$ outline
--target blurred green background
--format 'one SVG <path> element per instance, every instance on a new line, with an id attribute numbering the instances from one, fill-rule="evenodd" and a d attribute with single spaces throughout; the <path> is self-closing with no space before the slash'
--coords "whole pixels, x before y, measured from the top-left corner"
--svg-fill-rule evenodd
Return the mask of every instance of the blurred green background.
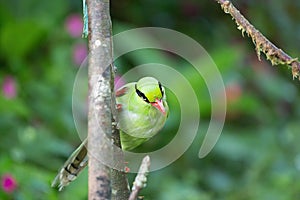
<path id="1" fill-rule="evenodd" d="M 273 67 L 262 57 L 261 63 L 257 59 L 251 39 L 241 36 L 230 16 L 224 14 L 219 5 L 214 1 L 200 1 L 151 0 L 130 1 L 111 1 L 111 13 L 114 33 L 133 28 L 148 26 L 166 27 L 184 33 L 199 42 L 208 52 L 218 66 L 225 83 L 228 104 L 226 121 L 223 132 L 217 144 L 211 153 L 203 159 L 198 159 L 198 152 L 210 118 L 210 99 L 204 82 L 184 60 L 156 51 L 143 51 L 134 53 L 117 60 L 118 73 L 121 74 L 138 64 L 153 62 L 160 63 L 159 57 L 169 64 L 174 63 L 189 80 L 198 95 L 201 112 L 201 120 L 199 133 L 192 145 L 182 157 L 164 169 L 150 173 L 147 187 L 140 193 L 147 199 L 177 199 L 198 200 L 220 199 L 233 200 L 268 199 L 277 200 L 300 199 L 300 131 L 299 81 L 292 79 L 291 73 L 286 66 Z M 61 193 L 49 186 L 58 169 L 80 142 L 75 127 L 72 114 L 72 91 L 76 73 L 87 52 L 86 39 L 81 39 L 81 1 L 61 1 L 14 0 L 0 2 L 0 151 L 0 174 L 1 180 L 0 199 L 87 199 L 87 171 Z M 274 43 L 294 57 L 299 56 L 300 44 L 300 1 L 285 0 L 262 1 L 256 0 L 233 1 L 234 3 L 251 22 Z M 170 117 L 162 133 L 138 149 L 143 151 L 161 147 L 170 141 L 177 129 L 180 110 L 177 106 L 176 98 L 170 93 L 169 103 L 172 109 Z M 129 174 L 130 183 L 135 174 Z"/>

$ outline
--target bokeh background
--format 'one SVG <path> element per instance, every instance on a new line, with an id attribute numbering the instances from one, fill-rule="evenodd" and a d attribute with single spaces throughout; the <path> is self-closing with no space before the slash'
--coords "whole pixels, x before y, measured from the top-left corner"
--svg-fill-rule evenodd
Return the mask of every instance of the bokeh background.
<path id="1" fill-rule="evenodd" d="M 111 1 L 111 13 L 114 33 L 138 27 L 151 26 L 170 28 L 188 35 L 200 43 L 208 52 L 218 66 L 225 83 L 228 104 L 226 121 L 223 132 L 217 144 L 211 153 L 203 159 L 198 158 L 198 151 L 210 119 L 210 101 L 206 86 L 200 76 L 195 74 L 192 67 L 182 59 L 153 50 L 134 52 L 117 60 L 116 64 L 120 75 L 136 65 L 151 62 L 160 63 L 160 57 L 167 64 L 174 65 L 190 82 L 197 93 L 201 115 L 201 121 L 198 135 L 192 145 L 182 157 L 164 169 L 150 173 L 147 187 L 140 193 L 147 199 L 171 199 L 204 200 L 217 199 L 236 200 L 265 199 L 280 200 L 300 198 L 300 131 L 299 81 L 293 80 L 289 69 L 285 66 L 272 67 L 262 55 L 262 61 L 258 61 L 251 39 L 242 36 L 229 16 L 224 14 L 219 5 L 214 1 L 203 1 L 147 0 L 131 1 Z M 58 169 L 80 142 L 75 127 L 72 114 L 72 93 L 73 85 L 78 68 L 88 52 L 86 39 L 81 39 L 82 20 L 81 1 L 61 1 L 14 0 L 0 2 L 0 162 L 0 199 L 26 199 L 87 199 L 87 169 L 78 179 L 62 192 L 50 187 L 50 183 L 55 176 Z M 300 1 L 285 0 L 262 1 L 256 0 L 233 1 L 243 14 L 263 33 L 273 42 L 294 57 L 299 56 L 300 46 Z M 136 150 L 144 151 L 161 147 L 170 141 L 177 129 L 180 110 L 177 106 L 176 98 L 170 92 L 169 103 L 172 111 L 163 132 Z M 131 183 L 135 174 L 129 174 L 129 179 Z"/>

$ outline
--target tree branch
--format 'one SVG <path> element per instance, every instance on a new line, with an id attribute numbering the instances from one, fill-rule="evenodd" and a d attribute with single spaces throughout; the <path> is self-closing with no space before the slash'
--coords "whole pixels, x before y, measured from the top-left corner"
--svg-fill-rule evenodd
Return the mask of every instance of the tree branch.
<path id="1" fill-rule="evenodd" d="M 89 104 L 88 127 L 89 173 L 89 199 L 113 199 L 128 200 L 129 192 L 126 175 L 120 170 L 124 164 L 120 141 L 119 131 L 116 127 L 117 122 L 116 115 L 117 117 L 114 87 L 114 78 L 113 59 L 112 30 L 109 9 L 109 0 L 87 0 L 88 15 L 89 57 Z M 117 169 L 110 169 L 107 165 L 112 165 Z M 113 161 L 108 163 L 103 163 L 108 160 Z"/>
<path id="2" fill-rule="evenodd" d="M 111 36 L 110 31 L 111 27 L 110 22 L 108 6 L 105 4 L 109 3 L 99 0 L 87 0 L 89 24 L 89 69 L 88 67 L 89 94 L 88 131 L 89 175 L 88 177 L 89 181 L 89 199 L 111 199 L 110 178 L 110 173 L 109 168 L 99 161 L 104 159 L 111 150 L 107 136 L 111 134 L 111 113 L 110 109 L 111 105 L 111 95 L 110 84 L 111 80 L 110 73 L 110 69 L 108 64 L 111 59 L 111 45 L 110 38 Z"/>
<path id="3" fill-rule="evenodd" d="M 300 63 L 297 58 L 293 58 L 277 47 L 271 42 L 251 24 L 234 6 L 229 0 L 216 0 L 221 6 L 224 12 L 230 14 L 235 21 L 238 27 L 242 32 L 243 37 L 245 31 L 249 37 L 251 37 L 253 42 L 256 47 L 256 51 L 259 61 L 261 52 L 265 54 L 267 59 L 271 61 L 272 65 L 277 65 L 282 64 L 287 65 L 292 68 L 292 73 L 293 79 L 297 77 L 300 81 Z"/>
<path id="4" fill-rule="evenodd" d="M 130 195 L 129 200 L 136 200 L 141 189 L 144 189 L 142 188 L 146 187 L 147 177 L 148 171 L 149 173 L 150 165 L 150 158 L 148 155 L 144 157 L 140 166 L 139 171 L 136 177 L 132 187 L 132 191 Z"/>

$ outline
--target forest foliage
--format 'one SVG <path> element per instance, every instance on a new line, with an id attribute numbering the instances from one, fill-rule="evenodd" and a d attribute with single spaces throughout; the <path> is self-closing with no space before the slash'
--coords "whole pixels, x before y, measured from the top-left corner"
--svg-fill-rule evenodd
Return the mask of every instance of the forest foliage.
<path id="1" fill-rule="evenodd" d="M 184 75 L 195 89 L 201 112 L 200 130 L 191 147 L 176 161 L 167 167 L 149 174 L 147 186 L 141 193 L 147 199 L 185 199 L 189 200 L 204 199 L 225 199 L 229 200 L 252 199 L 300 199 L 300 145 L 300 131 L 299 80 L 293 80 L 290 71 L 284 66 L 274 67 L 263 57 L 258 61 L 251 39 L 242 36 L 229 16 L 224 14 L 219 5 L 214 1 L 171 1 L 145 0 L 143 1 L 111 1 L 111 14 L 114 34 L 128 29 L 149 26 L 169 28 L 188 35 L 204 47 L 217 65 L 225 84 L 227 99 L 227 113 L 225 125 L 221 137 L 212 152 L 203 159 L 198 159 L 198 152 L 210 119 L 210 97 L 204 82 L 200 75 L 195 75 L 191 66 L 183 59 L 153 50 L 145 50 L 132 52 L 116 61 L 118 77 L 137 65 L 152 62 L 160 62 L 159 58 L 163 58 L 163 62 L 173 67 Z M 49 185 L 63 163 L 80 142 L 72 116 L 72 96 L 74 80 L 80 65 L 88 53 L 87 40 L 81 38 L 82 22 L 81 1 L 41 1 L 33 0 L 21 1 L 0 1 L 0 133 L 0 174 L 1 180 L 0 199 L 87 199 L 87 171 L 61 193 Z M 294 57 L 299 57 L 300 47 L 300 2 L 291 0 L 283 1 L 278 0 L 270 1 L 247 0 L 243 1 L 233 1 L 236 7 L 271 41 Z M 180 109 L 174 95 L 170 92 L 168 96 L 171 112 L 168 122 L 160 134 L 137 149 L 143 151 L 157 149 L 167 144 L 173 137 L 178 127 Z M 128 174 L 131 183 L 134 179 L 135 174 Z"/>

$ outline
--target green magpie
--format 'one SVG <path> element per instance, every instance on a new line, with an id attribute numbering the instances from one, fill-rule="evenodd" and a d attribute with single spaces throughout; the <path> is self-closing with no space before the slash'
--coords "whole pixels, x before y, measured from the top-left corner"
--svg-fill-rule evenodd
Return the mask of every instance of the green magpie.
<path id="1" fill-rule="evenodd" d="M 133 149 L 145 142 L 159 132 L 165 124 L 169 113 L 169 109 L 166 98 L 165 90 L 159 81 L 152 77 L 145 77 L 135 82 L 129 83 L 120 88 L 116 92 L 116 99 L 118 115 L 118 127 L 120 130 L 120 137 L 122 149 L 128 151 Z M 87 142 L 86 138 L 83 143 L 75 150 L 64 164 L 52 183 L 52 187 L 58 186 L 59 190 L 60 191 L 72 181 L 75 180 L 78 175 L 87 164 L 87 159 L 88 159 L 86 146 Z"/>

